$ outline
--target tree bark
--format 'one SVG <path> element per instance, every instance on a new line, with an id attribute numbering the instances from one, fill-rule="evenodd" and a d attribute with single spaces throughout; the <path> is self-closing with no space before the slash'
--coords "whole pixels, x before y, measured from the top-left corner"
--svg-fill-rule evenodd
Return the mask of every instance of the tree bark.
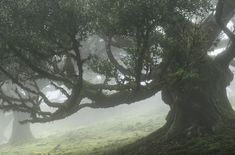
<path id="1" fill-rule="evenodd" d="M 28 123 L 24 124 L 20 124 L 20 121 L 27 119 L 29 117 L 28 114 L 23 113 L 19 112 L 14 112 L 14 117 L 12 129 L 12 133 L 8 143 L 11 144 L 15 145 L 16 144 L 21 144 L 23 143 L 32 141 L 34 138 L 30 128 L 30 124 Z"/>
<path id="2" fill-rule="evenodd" d="M 194 66 L 193 68 L 198 71 L 198 78 L 194 79 L 182 79 L 176 83 L 162 90 L 162 98 L 164 102 L 170 106 L 170 111 L 167 117 L 167 122 L 163 128 L 165 133 L 164 135 L 167 137 L 178 136 L 199 136 L 213 132 L 215 132 L 225 126 L 229 125 L 233 121 L 235 117 L 234 112 L 231 106 L 227 97 L 226 88 L 229 85 L 233 78 L 233 75 L 229 68 L 218 64 L 210 58 L 207 57 L 199 63 Z"/>

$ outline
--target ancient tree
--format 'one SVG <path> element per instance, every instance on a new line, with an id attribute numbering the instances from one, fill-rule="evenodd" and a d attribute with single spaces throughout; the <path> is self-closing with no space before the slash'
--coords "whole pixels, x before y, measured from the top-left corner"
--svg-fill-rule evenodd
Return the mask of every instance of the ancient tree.
<path id="1" fill-rule="evenodd" d="M 0 67 L 1 72 L 27 93 L 23 96 L 18 88 L 14 91 L 19 95 L 12 97 L 1 91 L 1 97 L 3 101 L 0 108 L 7 110 L 14 110 L 29 113 L 32 118 L 21 121 L 21 123 L 32 122 L 41 122 L 40 123 L 62 119 L 86 107 L 95 108 L 106 108 L 124 104 L 130 104 L 150 97 L 161 91 L 163 101 L 170 106 L 170 111 L 166 119 L 166 124 L 154 134 L 164 140 L 190 136 L 201 136 L 214 133 L 225 128 L 234 129 L 234 112 L 228 100 L 226 93 L 226 88 L 234 77 L 228 66 L 235 56 L 234 47 L 234 34 L 225 26 L 233 16 L 235 5 L 233 0 L 219 0 L 215 7 L 210 1 L 204 0 L 191 1 L 187 0 L 148 0 L 144 1 L 132 0 L 88 0 L 84 1 L 76 0 L 41 1 L 33 0 L 27 1 L 21 0 L 16 2 L 15 1 L 1 2 L 1 17 L 2 25 L 0 30 L 1 56 L 4 60 Z M 100 57 L 99 54 L 83 53 L 82 44 L 90 36 L 95 34 L 99 36 L 105 45 L 106 57 Z M 62 103 L 49 100 L 38 84 L 38 79 L 46 79 L 50 81 L 50 85 L 61 91 L 68 98 Z M 222 31 L 229 37 L 230 42 L 222 53 L 212 58 L 208 54 L 216 45 L 216 41 Z M 85 78 L 88 71 L 104 77 L 102 83 L 93 83 Z M 124 51 L 124 56 L 115 57 L 114 48 Z M 57 58 L 66 61 L 59 68 Z M 54 109 L 50 111 L 42 109 L 43 104 Z M 86 104 L 84 98 L 90 99 Z"/>

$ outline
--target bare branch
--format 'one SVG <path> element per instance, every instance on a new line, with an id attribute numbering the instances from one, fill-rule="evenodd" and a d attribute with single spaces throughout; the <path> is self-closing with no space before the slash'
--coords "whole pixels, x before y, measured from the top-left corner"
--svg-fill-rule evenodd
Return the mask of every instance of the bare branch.
<path id="1" fill-rule="evenodd" d="M 123 75 L 128 76 L 133 76 L 133 75 L 129 70 L 125 68 L 121 65 L 119 63 L 115 58 L 113 55 L 111 47 L 111 43 L 112 37 L 109 36 L 109 38 L 108 36 L 106 40 L 105 38 L 105 46 L 107 55 L 110 61 Z"/>
<path id="2" fill-rule="evenodd" d="M 63 88 L 59 86 L 53 82 L 51 82 L 51 83 L 55 88 L 59 90 L 68 98 L 70 97 L 70 96 L 67 91 Z"/>
<path id="3" fill-rule="evenodd" d="M 219 0 L 217 4 L 215 18 L 216 16 L 216 21 L 218 25 L 230 39 L 231 43 L 230 47 L 229 47 L 223 52 L 219 54 L 215 57 L 215 62 L 224 66 L 228 66 L 232 60 L 235 56 L 235 36 L 226 26 L 223 22 L 223 13 L 225 2 L 225 0 Z"/>
<path id="4" fill-rule="evenodd" d="M 84 81 L 84 85 L 85 89 L 96 90 L 108 90 L 113 91 L 111 90 L 119 91 L 133 88 L 134 84 L 134 82 L 130 82 L 126 84 L 109 85 L 107 84 L 91 84 L 90 82 L 86 81 Z"/>
<path id="5" fill-rule="evenodd" d="M 215 18 L 218 25 L 230 39 L 231 41 L 235 41 L 235 34 L 234 36 L 233 32 L 230 31 L 223 22 L 223 18 L 222 20 L 223 14 L 224 5 L 225 1 L 223 0 L 218 0 L 217 6 L 216 9 Z"/>
<path id="6" fill-rule="evenodd" d="M 34 80 L 34 86 L 38 92 L 38 93 L 45 103 L 46 104 L 50 107 L 57 108 L 59 108 L 63 106 L 63 104 L 62 103 L 52 102 L 47 98 L 49 97 L 45 97 L 47 96 L 39 89 L 38 85 Z"/>
<path id="7" fill-rule="evenodd" d="M 221 32 L 221 28 L 217 25 L 215 18 L 216 18 L 214 14 L 215 13 L 211 13 L 206 19 L 207 20 L 204 20 L 200 26 L 203 32 L 204 32 L 208 35 L 206 43 L 205 41 L 202 47 L 204 48 L 202 50 L 208 51 L 208 49 L 210 49 L 213 43 L 216 39 L 220 33 Z M 222 14 L 221 18 L 223 23 L 226 25 L 233 16 L 234 6 L 229 3 L 233 3 L 233 0 L 226 0 L 224 4 L 223 14 Z"/>

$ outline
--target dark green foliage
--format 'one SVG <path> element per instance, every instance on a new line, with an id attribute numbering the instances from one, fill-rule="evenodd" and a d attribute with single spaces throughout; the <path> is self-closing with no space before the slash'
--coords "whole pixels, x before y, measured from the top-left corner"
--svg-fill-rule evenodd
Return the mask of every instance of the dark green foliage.
<path id="1" fill-rule="evenodd" d="M 182 69 L 189 64 L 197 61 L 201 56 L 205 54 L 200 51 L 201 43 L 204 43 L 206 38 L 206 33 L 200 30 L 198 23 L 196 23 L 192 26 L 190 20 L 200 18 L 205 18 L 205 13 L 208 13 L 212 8 L 210 1 L 200 0 L 202 1 L 183 1 L 179 0 L 175 1 L 171 0 L 147 0 L 143 1 L 135 0 L 128 0 L 110 1 L 102 0 L 96 1 L 90 0 L 89 3 L 91 7 L 90 11 L 95 20 L 95 27 L 98 34 L 111 37 L 118 35 L 124 38 L 129 38 L 133 39 L 133 46 L 125 49 L 128 54 L 123 60 L 124 64 L 129 67 L 133 74 L 137 74 L 141 67 L 147 72 L 145 73 L 151 72 L 151 69 L 160 62 L 165 59 L 171 59 L 175 61 L 171 63 L 178 68 Z M 172 65 L 172 74 L 178 71 Z M 143 65 L 139 65 L 141 61 Z"/>
<path id="2" fill-rule="evenodd" d="M 78 0 L 74 0 L 68 1 L 64 0 L 50 1 L 44 0 L 40 1 L 36 0 L 21 0 L 17 1 L 1 1 L 1 26 L 0 30 L 1 38 L 1 54 L 5 63 L 18 61 L 13 52 L 12 54 L 12 48 L 19 50 L 24 55 L 50 71 L 49 63 L 51 65 L 52 57 L 56 55 L 60 56 L 66 54 L 72 47 L 70 38 L 75 36 L 79 42 L 86 40 L 88 35 L 94 33 L 103 36 L 111 36 L 119 35 L 125 38 L 132 38 L 134 46 L 126 50 L 128 54 L 123 63 L 131 68 L 132 74 L 137 74 L 142 67 L 147 73 L 166 56 L 176 53 L 181 60 L 174 63 L 189 62 L 196 57 L 192 53 L 197 53 L 198 48 L 190 52 L 191 47 L 198 43 L 194 41 L 202 41 L 200 31 L 196 29 L 196 25 L 194 30 L 187 30 L 187 26 L 190 22 L 184 19 L 190 20 L 195 17 L 200 18 L 204 15 L 203 13 L 209 11 L 211 7 L 209 1 L 202 0 L 198 1 L 164 0 L 147 0 L 143 1 L 135 0 L 114 0 L 98 0 L 100 1 L 88 0 L 84 1 Z M 111 70 L 106 70 L 106 75 Z M 182 33 L 184 26 L 186 31 Z M 9 56 L 9 60 L 4 58 Z M 157 31 L 161 28 L 161 32 Z M 189 55 L 190 59 L 185 55 Z M 175 51 L 176 48 L 180 51 Z M 182 67 L 182 64 L 178 64 Z"/>
<path id="3" fill-rule="evenodd" d="M 16 61 L 22 65 L 23 63 L 13 57 L 18 57 L 16 53 L 17 52 L 24 56 L 25 58 L 29 58 L 36 65 L 46 68 L 50 71 L 50 66 L 52 59 L 55 55 L 59 56 L 68 54 L 68 52 L 72 47 L 72 38 L 76 38 L 76 40 L 80 42 L 85 39 L 90 31 L 90 18 L 87 13 L 87 10 L 85 2 L 77 0 L 68 1 L 62 0 L 53 1 L 41 0 L 32 0 L 28 1 L 22 0 L 17 1 L 4 1 L 0 8 L 1 12 L 0 20 L 2 21 L 0 29 L 1 39 L 2 39 L 0 45 L 1 49 L 1 54 L 4 58 L 5 64 L 11 60 L 15 62 Z M 9 57 L 9 59 L 5 59 L 5 57 Z"/>
<path id="4" fill-rule="evenodd" d="M 99 74 L 104 75 L 107 77 L 105 78 L 118 77 L 118 75 L 117 71 L 113 65 L 107 60 L 103 60 L 97 57 L 98 56 L 93 56 L 89 61 L 89 66 L 91 70 Z"/>
<path id="5" fill-rule="evenodd" d="M 195 143 L 203 150 L 205 145 L 209 147 L 209 153 L 214 153 L 218 148 L 218 144 L 213 140 L 213 145 L 208 144 L 209 137 L 204 138 L 205 134 L 213 133 L 215 127 L 222 128 L 227 124 L 227 120 L 234 119 L 234 112 L 231 107 L 225 92 L 226 88 L 232 80 L 232 74 L 228 68 L 230 62 L 234 56 L 234 43 L 226 50 L 225 54 L 214 59 L 208 56 L 207 52 L 216 36 L 225 26 L 213 27 L 217 23 L 205 20 L 206 24 L 214 28 L 212 36 L 202 23 L 212 9 L 210 1 L 206 0 L 77 0 L 21 0 L 0 1 L 0 18 L 1 22 L 0 33 L 0 54 L 4 69 L 0 68 L 2 72 L 7 71 L 15 74 L 16 80 L 12 79 L 16 84 L 20 79 L 18 73 L 23 73 L 25 77 L 34 77 L 45 78 L 54 82 L 60 82 L 72 90 L 70 94 L 56 85 L 53 85 L 65 94 L 68 99 L 63 103 L 52 103 L 37 89 L 38 100 L 41 96 L 48 106 L 58 109 L 53 113 L 44 112 L 40 108 L 41 100 L 33 104 L 33 108 L 26 105 L 23 101 L 20 106 L 15 104 L 13 108 L 31 112 L 32 122 L 47 122 L 64 118 L 85 107 L 104 108 L 125 104 L 130 104 L 150 97 L 161 91 L 163 100 L 169 105 L 171 109 L 167 118 L 167 123 L 160 132 L 162 137 L 166 141 L 149 142 L 148 136 L 146 146 L 141 142 L 140 153 L 155 154 L 156 150 L 147 151 L 148 147 L 156 149 L 153 144 L 159 147 L 163 144 L 162 151 L 171 144 L 175 146 L 166 150 L 170 153 L 187 154 L 188 150 L 183 148 L 190 140 L 184 141 L 188 134 L 200 136 Z M 108 59 L 88 54 L 90 59 L 82 58 L 81 53 L 82 42 L 85 42 L 87 38 L 94 34 L 103 39 Z M 95 85 L 84 79 L 85 65 L 92 72 L 102 74 L 105 78 L 104 83 Z M 55 71 L 53 59 L 56 55 L 60 58 L 66 56 L 69 62 L 69 67 L 59 73 Z M 125 54 L 124 58 L 114 58 L 112 51 L 113 46 L 117 47 L 123 50 Z M 119 41 L 115 38 L 130 42 L 125 46 L 113 45 Z M 178 139 L 172 143 L 167 138 L 182 135 L 182 141 Z M 81 104 L 83 98 L 89 98 L 91 103 Z M 223 14 L 217 15 L 216 22 L 223 19 Z M 128 153 L 135 153 L 137 146 Z M 223 8 L 222 3 L 218 3 L 219 8 Z M 126 130 L 135 130 L 131 126 Z M 154 138 L 160 136 L 152 134 Z M 216 138 L 221 134 L 219 134 L 212 138 Z M 224 12 L 220 10 L 215 13 Z"/>

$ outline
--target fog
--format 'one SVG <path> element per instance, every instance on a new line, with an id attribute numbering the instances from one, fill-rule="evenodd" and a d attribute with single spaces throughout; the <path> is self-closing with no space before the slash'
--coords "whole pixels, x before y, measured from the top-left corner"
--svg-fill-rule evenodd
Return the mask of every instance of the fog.
<path id="1" fill-rule="evenodd" d="M 38 123 L 32 124 L 30 126 L 33 134 L 35 138 L 43 138 L 56 133 L 77 128 L 82 127 L 93 125 L 100 122 L 120 120 L 121 119 L 131 117 L 135 117 L 144 114 L 152 113 L 156 112 L 156 113 L 160 112 L 166 114 L 169 109 L 169 107 L 162 102 L 161 97 L 159 93 L 154 96 L 148 99 L 128 105 L 122 105 L 115 107 L 103 109 L 95 109 L 85 108 L 70 116 L 62 120 L 55 121 L 42 124 Z M 107 57 L 105 50 L 105 45 L 103 40 L 97 36 L 91 36 L 87 41 L 83 43 L 82 53 L 82 57 L 85 58 L 90 54 L 95 54 L 103 58 Z M 38 80 L 37 82 L 40 88 L 46 95 L 51 101 L 62 102 L 67 99 L 65 95 L 51 85 L 49 81 L 45 80 Z M 104 81 L 104 77 L 93 72 L 86 71 L 83 78 L 92 83 L 101 83 Z M 0 140 L 0 144 L 3 143 L 7 143 L 12 133 L 13 119 L 12 113 L 6 113 L 11 119 L 4 132 L 6 139 Z M 3 86 L 6 94 L 13 96 L 17 96 L 15 93 L 16 86 L 10 82 L 6 82 Z M 114 56 L 119 59 L 125 56 L 125 51 L 113 47 L 114 52 Z M 42 104 L 42 110 L 54 111 L 48 107 L 46 104 Z M 64 65 L 62 60 L 58 65 L 60 67 Z M 63 85 L 60 86 L 66 89 L 69 94 L 71 92 Z M 4 124 L 0 124 L 0 126 Z M 24 92 L 21 93 L 24 94 Z"/>
<path id="2" fill-rule="evenodd" d="M 169 106 L 163 103 L 161 99 L 161 94 L 159 93 L 154 96 L 148 99 L 128 105 L 121 105 L 116 107 L 104 109 L 94 109 L 86 108 L 63 120 L 42 124 L 32 124 L 31 127 L 33 133 L 35 137 L 41 137 L 49 135 L 47 134 L 52 134 L 56 132 L 61 131 L 68 129 L 81 127 L 82 126 L 86 126 L 100 122 L 110 120 L 121 119 L 124 117 L 129 117 L 133 116 L 134 117 L 143 113 L 147 114 L 154 111 L 158 112 L 162 112 L 166 115 L 169 110 Z M 107 57 L 102 51 L 104 51 L 104 41 L 96 36 L 92 36 L 88 41 L 84 43 L 83 51 L 84 51 L 84 57 L 88 56 L 85 53 L 91 53 L 93 52 L 102 57 Z M 222 32 L 219 37 L 220 40 L 217 45 L 208 55 L 214 56 L 218 54 L 224 50 L 229 42 L 228 37 Z M 47 92 L 48 97 L 52 99 L 60 100 L 60 99 L 64 100 L 64 96 L 59 92 L 48 89 Z M 233 105 L 233 98 L 235 98 L 235 93 L 234 95 L 235 87 L 235 80 L 233 80 L 230 85 L 227 89 L 227 94 Z M 102 81 L 102 76 L 98 76 L 88 72 L 86 74 L 86 79 L 92 82 L 96 82 Z M 125 56 L 125 52 L 119 49 L 115 48 L 115 57 L 118 58 Z M 233 23 L 234 19 L 232 19 L 227 26 L 231 31 L 235 28 Z M 230 68 L 233 73 L 235 73 L 235 68 L 231 66 Z M 89 79 L 89 77 L 96 77 L 96 79 L 92 78 Z"/>
<path id="3" fill-rule="evenodd" d="M 161 112 L 167 115 L 169 108 L 161 99 L 160 92 L 154 96 L 148 99 L 128 105 L 122 105 L 115 107 L 103 109 L 93 109 L 87 108 L 83 109 L 72 115 L 62 120 L 55 121 L 43 124 L 31 124 L 31 129 L 34 137 L 39 138 L 47 137 L 49 135 L 67 130 L 81 127 L 88 126 L 101 122 L 108 121 L 113 121 L 121 119 L 127 117 L 135 117 L 142 114 L 155 113 Z M 84 53 L 83 57 L 87 57 L 86 53 L 90 53 L 94 52 L 102 57 L 105 57 L 105 53 L 100 52 L 104 50 L 104 45 L 103 40 L 97 37 L 98 36 L 93 36 L 93 38 L 88 39 L 88 43 L 84 43 L 84 50 L 83 48 Z M 44 81 L 42 85 L 43 89 L 42 89 L 50 100 L 63 101 L 67 98 L 60 92 L 61 91 L 56 90 L 50 86 L 47 86 L 48 83 Z M 4 113 L 9 118 L 6 124 L 1 123 L 0 126 L 6 126 L 5 130 L 1 131 L 6 138 L 7 139 L 0 139 L 0 144 L 6 143 L 10 137 L 12 130 L 13 118 L 12 113 Z M 224 50 L 225 46 L 228 42 L 228 38 L 222 33 L 220 37 L 221 40 L 217 47 L 209 54 L 212 56 L 216 55 Z M 235 97 L 234 93 L 235 89 L 235 80 L 233 80 L 230 85 L 227 89 L 227 93 L 230 99 Z M 93 82 L 98 82 L 93 79 L 88 79 L 88 77 L 95 77 L 102 82 L 102 76 L 98 75 L 94 75 L 94 73 L 86 73 L 85 78 Z M 115 57 L 119 58 L 125 56 L 125 52 L 118 49 L 114 49 L 116 54 Z M 233 30 L 233 24 L 231 21 L 228 25 Z M 232 72 L 235 72 L 235 68 L 231 67 Z"/>
<path id="4" fill-rule="evenodd" d="M 128 117 L 137 117 L 138 115 L 152 113 L 156 112 L 156 114 L 160 112 L 164 113 L 166 115 L 169 109 L 167 105 L 162 102 L 160 92 L 154 96 L 148 99 L 128 105 L 122 105 L 115 107 L 103 109 L 93 109 L 87 108 L 83 109 L 76 113 L 62 120 L 55 121 L 47 123 L 42 124 L 36 123 L 31 125 L 31 129 L 34 137 L 38 138 L 42 138 L 56 133 L 61 132 L 72 129 L 89 126 L 98 123 L 106 121 L 113 121 L 122 119 Z M 6 116 L 10 116 L 9 123 L 6 128 L 4 132 L 6 139 L 1 141 L 1 143 L 6 143 L 10 136 L 12 131 L 12 123 L 13 118 L 11 113 L 5 113 Z M 51 89 L 47 89 L 47 94 L 50 99 L 56 98 L 59 100 L 64 98 L 58 91 Z M 235 80 L 233 80 L 231 84 L 227 89 L 227 93 L 230 98 L 234 97 L 235 85 Z M 235 68 L 231 67 L 231 70 L 235 72 Z M 0 124 L 3 125 L 5 124 Z"/>
<path id="5" fill-rule="evenodd" d="M 35 123 L 36 124 L 31 124 L 31 128 L 33 135 L 37 138 L 42 138 L 52 134 L 64 131 L 69 129 L 73 129 L 86 126 L 105 121 L 116 120 L 120 119 L 124 117 L 134 117 L 141 114 L 147 114 L 154 111 L 167 113 L 168 109 L 169 109 L 167 105 L 165 105 L 162 101 L 159 93 L 154 96 L 150 98 L 143 101 L 134 103 L 130 105 L 121 105 L 116 107 L 103 109 L 95 109 L 85 108 L 71 116 L 66 118 L 65 119 L 47 123 L 43 124 Z M 8 140 L 10 136 L 12 131 L 12 118 L 4 133 L 5 136 Z M 51 98 L 58 97 L 58 91 L 48 91 L 47 95 Z M 8 113 L 4 115 L 11 115 L 11 113 Z M 7 142 L 5 139 L 2 143 Z"/>

